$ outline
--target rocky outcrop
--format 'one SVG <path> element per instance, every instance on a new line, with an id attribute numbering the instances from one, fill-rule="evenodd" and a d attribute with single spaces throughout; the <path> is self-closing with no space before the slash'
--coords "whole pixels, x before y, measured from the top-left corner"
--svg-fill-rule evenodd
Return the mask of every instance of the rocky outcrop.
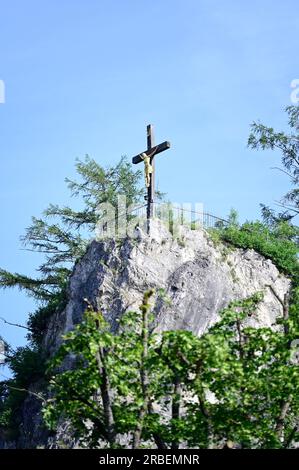
<path id="1" fill-rule="evenodd" d="M 103 313 L 115 329 L 117 324 L 116 319 L 127 310 L 137 309 L 141 302 L 144 291 L 149 288 L 163 289 L 170 302 L 158 301 L 155 306 L 156 330 L 175 329 L 188 329 L 199 335 L 217 321 L 219 313 L 232 300 L 245 298 L 258 291 L 264 292 L 264 299 L 261 303 L 256 316 L 250 320 L 253 326 L 262 325 L 271 326 L 276 316 L 282 313 L 282 301 L 289 288 L 289 280 L 281 274 L 272 262 L 252 250 L 231 249 L 221 243 L 215 244 L 204 230 L 193 231 L 182 227 L 179 238 L 175 238 L 157 221 L 152 228 L 150 237 L 140 230 L 136 238 L 128 239 L 122 243 L 114 240 L 92 242 L 86 254 L 75 267 L 69 286 L 69 301 L 65 310 L 52 318 L 45 339 L 45 347 L 55 350 L 62 334 L 72 329 L 75 324 L 81 321 L 86 305 L 86 300 Z"/>
<path id="2" fill-rule="evenodd" d="M 169 301 L 167 302 L 158 299 L 154 308 L 156 327 L 158 331 L 169 329 L 189 329 L 199 336 L 219 319 L 219 312 L 232 300 L 245 298 L 258 291 L 264 292 L 264 298 L 259 307 L 256 316 L 250 318 L 249 322 L 254 326 L 264 325 L 271 326 L 277 316 L 282 314 L 282 301 L 290 286 L 289 280 L 281 274 L 272 262 L 252 250 L 232 249 L 219 242 L 214 243 L 203 229 L 193 231 L 182 227 L 179 238 L 173 237 L 161 223 L 154 222 L 149 236 L 137 228 L 136 237 L 124 240 L 116 240 L 92 241 L 85 255 L 75 266 L 69 285 L 69 300 L 65 310 L 56 314 L 51 319 L 44 340 L 44 347 L 51 355 L 61 343 L 61 335 L 70 330 L 81 321 L 86 307 L 86 300 L 103 313 L 114 329 L 117 328 L 117 320 L 125 311 L 137 309 L 140 304 L 145 290 L 149 288 L 162 289 Z M 56 436 L 49 438 L 39 428 L 41 424 L 39 413 L 30 397 L 25 402 L 21 441 L 22 447 L 46 446 L 59 447 L 59 441 L 64 432 L 62 427 Z M 73 441 L 69 438 L 69 446 L 74 445 Z"/>

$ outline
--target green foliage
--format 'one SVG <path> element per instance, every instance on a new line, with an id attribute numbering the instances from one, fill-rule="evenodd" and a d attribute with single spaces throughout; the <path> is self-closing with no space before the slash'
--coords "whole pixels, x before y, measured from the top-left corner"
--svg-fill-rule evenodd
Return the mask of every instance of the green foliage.
<path id="1" fill-rule="evenodd" d="M 142 416 L 141 440 L 137 447 L 141 447 L 148 440 L 155 442 L 158 448 L 178 448 L 183 441 L 193 448 L 222 447 L 229 441 L 242 448 L 273 448 L 290 447 L 299 435 L 295 424 L 299 409 L 299 373 L 297 364 L 291 362 L 290 342 L 298 336 L 299 331 L 290 320 L 283 320 L 284 328 L 275 331 L 270 328 L 251 328 L 247 319 L 254 318 L 262 294 L 257 294 L 251 298 L 233 303 L 222 312 L 220 321 L 201 337 L 194 336 L 190 331 L 168 331 L 158 334 L 153 333 L 150 320 L 146 329 L 143 314 L 150 308 L 147 297 L 139 312 L 130 312 L 123 315 L 118 333 L 113 333 L 101 315 L 90 310 L 86 312 L 84 321 L 65 337 L 65 341 L 51 364 L 51 397 L 43 411 L 47 424 L 54 429 L 62 415 L 70 420 L 78 436 L 88 447 L 99 447 L 99 438 L 109 447 L 121 447 L 121 437 L 127 437 L 126 447 L 133 447 Z M 112 425 L 114 438 L 113 442 L 108 438 L 105 417 L 103 385 L 108 375 L 110 388 Z M 73 358 L 73 368 L 64 371 L 63 364 L 70 354 Z M 100 350 L 105 352 L 100 367 L 97 357 Z M 142 377 L 147 377 L 146 388 L 143 387 Z M 145 415 L 140 415 L 140 409 L 145 409 Z"/>
<path id="2" fill-rule="evenodd" d="M 0 287 L 5 288 L 16 287 L 24 291 L 42 303 L 36 312 L 29 317 L 30 338 L 35 344 L 39 344 L 50 315 L 64 306 L 66 299 L 66 289 L 71 271 L 75 262 L 83 256 L 90 241 L 89 232 L 94 231 L 98 216 L 96 212 L 99 204 L 106 201 L 116 205 L 118 195 L 126 195 L 128 205 L 139 201 L 143 191 L 140 187 L 141 171 L 134 172 L 126 159 L 122 158 L 118 164 L 105 169 L 94 160 L 87 156 L 84 161 L 77 161 L 76 167 L 81 181 L 66 180 L 73 196 L 81 196 L 83 203 L 82 210 L 76 211 L 69 207 L 60 207 L 56 205 L 50 205 L 44 213 L 44 218 L 33 218 L 32 223 L 22 240 L 25 247 L 31 251 L 43 253 L 45 259 L 38 268 L 39 276 L 34 278 L 0 269 Z M 49 219 L 54 219 L 54 222 L 49 223 Z M 80 229 L 85 229 L 82 236 Z"/>
<path id="3" fill-rule="evenodd" d="M 26 388 L 37 379 L 44 374 L 45 367 L 45 363 L 42 352 L 36 348 L 34 349 L 27 346 L 23 347 L 19 347 L 12 356 L 9 361 L 9 365 L 14 377 L 16 385 L 22 387 Z"/>
<path id="4" fill-rule="evenodd" d="M 37 300 L 50 300 L 53 294 L 53 290 L 55 291 L 59 285 L 62 281 L 62 274 L 61 272 L 54 276 L 53 274 L 45 277 L 41 279 L 33 279 L 23 275 L 16 273 L 11 273 L 0 268 L 0 286 L 4 289 L 14 287 L 16 287 L 28 293 L 32 296 Z"/>
<path id="5" fill-rule="evenodd" d="M 45 359 L 40 349 L 27 347 L 19 347 L 16 351 L 10 353 L 6 363 L 11 368 L 12 378 L 0 382 L 0 430 L 4 430 L 8 439 L 15 439 L 18 437 L 20 425 L 22 421 L 22 406 L 25 399 L 28 395 L 29 386 L 36 381 L 41 381 L 45 375 Z"/>
<path id="6" fill-rule="evenodd" d="M 201 369 L 199 385 L 213 393 L 215 403 L 204 403 L 208 412 L 213 439 L 218 435 L 217 440 L 228 440 L 241 444 L 243 448 L 262 447 L 283 447 L 296 424 L 296 417 L 298 413 L 298 366 L 290 362 L 290 354 L 289 341 L 298 334 L 298 330 L 290 331 L 287 335 L 283 332 L 275 332 L 269 328 L 252 328 L 244 325 L 244 321 L 248 315 L 254 315 L 257 299 L 250 299 L 244 302 L 236 302 L 224 311 L 221 321 L 212 328 L 202 340 L 203 354 L 203 362 L 210 365 Z M 278 428 L 283 403 L 289 403 L 289 413 L 283 424 L 285 442 Z"/>
<path id="7" fill-rule="evenodd" d="M 273 261 L 279 269 L 291 277 L 293 288 L 289 307 L 284 305 L 287 316 L 277 322 L 276 329 L 249 327 L 250 321 L 256 314 L 261 295 L 233 303 L 222 312 L 220 321 L 200 338 L 187 331 L 167 331 L 160 334 L 154 334 L 150 306 L 151 292 L 146 293 L 140 311 L 126 313 L 120 321 L 118 332 L 112 332 L 100 313 L 88 309 L 83 322 L 67 335 L 63 344 L 50 365 L 51 393 L 44 410 L 44 419 L 53 430 L 61 418 L 69 419 L 77 436 L 89 447 L 99 447 L 99 439 L 109 447 L 120 447 L 121 437 L 128 439 L 128 447 L 139 448 L 149 439 L 159 448 L 177 448 L 183 443 L 195 448 L 222 447 L 229 441 L 242 448 L 288 448 L 299 438 L 298 431 L 299 392 L 298 367 L 292 360 L 291 344 L 298 336 L 299 291 L 298 274 L 298 229 L 287 222 L 299 209 L 298 191 L 296 187 L 283 198 L 284 212 L 277 216 L 268 207 L 263 209 L 266 225 L 259 222 L 239 224 L 236 210 L 231 211 L 228 226 L 221 225 L 212 231 L 215 242 L 255 250 Z M 8 361 L 13 377 L 0 383 L 0 424 L 14 436 L 21 421 L 20 410 L 30 384 L 45 378 L 44 359 L 40 346 L 50 317 L 65 306 L 68 279 L 73 265 L 84 253 L 97 220 L 96 208 L 103 202 L 115 204 L 118 195 L 126 195 L 128 204 L 139 202 L 143 192 L 139 186 L 141 172 L 133 173 L 128 162 L 123 158 L 117 166 L 105 169 L 88 157 L 76 165 L 81 181 L 66 180 L 73 196 L 82 198 L 84 204 L 79 211 L 67 206 L 50 205 L 41 218 L 34 218 L 22 241 L 28 249 L 42 253 L 45 257 L 36 279 L 0 270 L 0 287 L 19 287 L 42 302 L 36 312 L 30 315 L 28 325 L 32 347 L 20 348 L 9 355 Z M 280 133 L 255 123 L 248 144 L 254 148 L 279 148 L 283 154 L 282 162 L 294 185 L 298 185 L 299 167 L 297 161 L 298 135 Z M 291 128 L 297 132 L 299 109 L 291 106 L 288 110 Z M 170 216 L 171 233 L 176 234 L 176 222 L 173 211 Z"/>
<path id="8" fill-rule="evenodd" d="M 229 214 L 228 221 L 227 221 L 229 226 L 233 226 L 235 227 L 239 226 L 238 217 L 238 213 L 236 209 L 232 208 Z"/>
<path id="9" fill-rule="evenodd" d="M 25 291 L 39 300 L 52 301 L 52 297 L 64 289 L 74 263 L 83 256 L 90 241 L 88 233 L 94 231 L 98 219 L 97 208 L 100 203 L 109 202 L 116 206 L 118 196 L 122 195 L 126 196 L 128 205 L 139 202 L 143 193 L 140 185 L 141 177 L 141 171 L 134 172 L 130 164 L 124 157 L 115 166 L 104 168 L 94 160 L 87 156 L 84 161 L 77 161 L 76 167 L 81 181 L 66 180 L 72 196 L 80 197 L 83 204 L 82 210 L 77 211 L 67 206 L 50 205 L 44 212 L 44 218 L 33 218 L 31 227 L 27 228 L 26 233 L 22 240 L 26 249 L 44 254 L 45 259 L 38 269 L 40 276 L 35 279 L 17 273 L 13 274 L 0 269 L 0 287 L 6 288 L 11 287 L 17 287 Z"/>
<path id="10" fill-rule="evenodd" d="M 56 295 L 52 295 L 50 299 L 46 304 L 41 306 L 34 312 L 29 314 L 27 325 L 29 331 L 28 338 L 33 345 L 41 346 L 41 345 L 44 334 L 45 333 L 50 319 L 54 313 L 61 312 L 65 308 L 67 301 L 67 294 L 66 289 L 61 289 Z"/>
<path id="11" fill-rule="evenodd" d="M 103 203 L 109 202 L 115 207 L 117 216 L 117 198 L 122 195 L 126 197 L 126 201 L 127 205 L 139 203 L 143 195 L 144 191 L 140 184 L 142 172 L 138 170 L 134 172 L 131 165 L 124 156 L 119 163 L 112 167 L 104 168 L 87 155 L 84 161 L 78 160 L 76 166 L 77 172 L 81 178 L 81 181 L 74 181 L 67 178 L 65 179 L 73 197 L 80 197 L 84 204 L 82 210 L 76 211 L 68 206 L 61 207 L 57 205 L 50 205 L 46 210 L 44 214 L 47 218 L 58 218 L 68 230 L 73 230 L 77 231 L 82 228 L 90 232 L 94 231 L 97 222 L 99 218 L 97 211 L 98 206 Z"/>
<path id="12" fill-rule="evenodd" d="M 248 249 L 253 249 L 267 258 L 271 259 L 281 271 L 292 277 L 294 284 L 298 284 L 298 261 L 297 257 L 298 253 L 298 228 L 293 226 L 284 220 L 274 225 L 268 226 L 260 222 L 247 222 L 240 227 L 234 224 L 228 226 L 217 231 L 220 239 L 237 247 Z"/>
<path id="13" fill-rule="evenodd" d="M 288 122 L 290 129 L 290 133 L 280 132 L 276 132 L 272 127 L 268 127 L 260 123 L 254 122 L 251 127 L 251 132 L 248 141 L 248 146 L 254 149 L 260 149 L 264 150 L 269 149 L 274 150 L 278 150 L 281 154 L 282 171 L 287 174 L 293 187 L 283 198 L 281 201 L 282 212 L 277 215 L 274 211 L 262 205 L 264 215 L 267 221 L 289 220 L 299 214 L 299 191 L 298 187 L 299 179 L 299 148 L 298 144 L 299 136 L 299 106 L 289 106 L 285 109 L 288 115 Z"/>
<path id="14" fill-rule="evenodd" d="M 8 396 L 6 383 L 3 381 L 1 382 L 0 383 L 0 430 L 4 429 L 8 429 L 10 420 L 11 414 L 11 409 L 7 404 L 7 396 Z"/>
<path id="15" fill-rule="evenodd" d="M 47 275 L 54 272 L 56 274 L 60 272 L 62 264 L 63 267 L 67 263 L 72 263 L 82 256 L 86 250 L 87 242 L 79 233 L 74 233 L 67 227 L 59 227 L 59 221 L 53 224 L 49 224 L 47 221 L 33 217 L 32 220 L 32 224 L 26 231 L 26 235 L 22 239 L 24 245 L 33 251 L 40 252 L 45 254 L 46 260 L 40 267 L 39 269 L 43 274 Z"/>
<path id="16" fill-rule="evenodd" d="M 16 287 L 30 295 L 39 302 L 37 310 L 29 315 L 28 325 L 29 331 L 28 337 L 33 348 L 20 349 L 10 355 L 10 359 L 7 363 L 12 370 L 13 380 L 0 383 L 3 389 L 1 396 L 1 423 L 6 422 L 10 430 L 16 431 L 19 424 L 19 411 L 22 403 L 28 394 L 27 388 L 29 384 L 43 377 L 45 372 L 40 362 L 41 356 L 40 350 L 44 333 L 48 324 L 49 318 L 58 311 L 62 311 L 67 301 L 67 286 L 74 263 L 83 256 L 90 241 L 90 233 L 94 230 L 98 217 L 96 210 L 98 205 L 102 202 L 109 202 L 115 204 L 119 195 L 126 196 L 128 205 L 139 201 L 143 193 L 141 186 L 141 171 L 134 172 L 126 159 L 122 158 L 119 163 L 114 166 L 104 168 L 88 156 L 84 161 L 78 161 L 76 167 L 81 181 L 66 180 L 73 196 L 81 198 L 82 207 L 79 211 L 67 206 L 50 205 L 45 211 L 42 218 L 33 218 L 31 226 L 27 229 L 22 241 L 27 250 L 40 253 L 45 257 L 37 270 L 39 275 L 34 278 L 0 269 L 0 287 L 5 288 Z"/>

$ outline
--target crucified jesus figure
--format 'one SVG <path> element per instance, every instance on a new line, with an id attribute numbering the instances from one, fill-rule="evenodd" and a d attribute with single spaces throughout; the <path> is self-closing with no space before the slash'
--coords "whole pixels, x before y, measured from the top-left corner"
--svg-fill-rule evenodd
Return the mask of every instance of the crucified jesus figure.
<path id="1" fill-rule="evenodd" d="M 132 158 L 132 164 L 138 164 L 144 161 L 145 183 L 147 190 L 147 195 L 145 198 L 147 201 L 147 210 L 148 230 L 149 234 L 149 222 L 152 217 L 153 219 L 153 214 L 155 190 L 155 164 L 154 160 L 156 155 L 170 148 L 170 143 L 166 141 L 154 146 L 154 142 L 153 131 L 152 125 L 147 125 L 147 150 L 137 155 Z"/>
<path id="2" fill-rule="evenodd" d="M 145 182 L 147 189 L 150 185 L 150 181 L 151 175 L 153 172 L 153 166 L 151 163 L 151 158 L 154 154 L 157 151 L 155 150 L 149 155 L 148 156 L 145 152 L 140 155 L 142 160 L 144 161 L 145 178 Z"/>

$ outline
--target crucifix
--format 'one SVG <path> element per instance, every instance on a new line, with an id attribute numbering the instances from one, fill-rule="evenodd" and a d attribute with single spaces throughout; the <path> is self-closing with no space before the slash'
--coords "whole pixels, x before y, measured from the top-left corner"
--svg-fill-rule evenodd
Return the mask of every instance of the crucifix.
<path id="1" fill-rule="evenodd" d="M 133 164 L 137 164 L 144 161 L 145 171 L 145 180 L 147 191 L 147 195 L 144 197 L 147 201 L 147 231 L 149 232 L 150 225 L 150 221 L 153 217 L 154 211 L 155 185 L 155 162 L 154 158 L 157 154 L 162 152 L 170 148 L 170 142 L 166 141 L 162 143 L 155 146 L 154 141 L 153 125 L 147 125 L 147 150 L 133 157 L 132 162 Z"/>

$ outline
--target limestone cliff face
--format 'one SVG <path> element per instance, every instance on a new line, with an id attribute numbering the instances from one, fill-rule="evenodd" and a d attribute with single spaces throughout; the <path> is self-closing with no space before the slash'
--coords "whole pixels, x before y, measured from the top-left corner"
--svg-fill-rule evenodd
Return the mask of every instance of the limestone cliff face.
<path id="1" fill-rule="evenodd" d="M 258 291 L 264 291 L 264 299 L 259 308 L 257 317 L 251 320 L 252 324 L 271 326 L 276 316 L 281 314 L 282 307 L 280 302 L 289 288 L 289 280 L 281 274 L 272 262 L 252 250 L 230 249 L 221 244 L 215 245 L 204 230 L 192 231 L 184 228 L 178 241 L 160 224 L 156 222 L 149 237 L 140 230 L 137 239 L 129 239 L 122 243 L 112 240 L 97 242 L 92 242 L 85 256 L 75 267 L 69 286 L 69 301 L 65 311 L 57 314 L 51 320 L 45 340 L 45 346 L 52 349 L 57 347 L 61 334 L 73 328 L 74 324 L 80 322 L 86 306 L 86 298 L 95 308 L 100 310 L 115 328 L 117 318 L 127 310 L 137 309 L 141 302 L 144 291 L 149 288 L 164 289 L 170 303 L 157 302 L 155 307 L 156 325 L 157 330 L 174 329 L 188 329 L 199 335 L 217 321 L 219 312 L 232 300 L 245 298 Z"/>
<path id="2" fill-rule="evenodd" d="M 221 243 L 215 245 L 204 230 L 192 231 L 184 228 L 178 241 L 159 223 L 155 222 L 149 236 L 138 228 L 137 237 L 123 241 L 109 240 L 99 242 L 93 241 L 84 257 L 76 264 L 69 284 L 69 300 L 65 311 L 56 313 L 51 319 L 44 340 L 44 347 L 52 354 L 61 342 L 61 335 L 72 329 L 74 325 L 81 321 L 86 305 L 85 298 L 110 321 L 113 328 L 117 327 L 116 319 L 127 310 L 138 309 L 144 292 L 148 288 L 163 289 L 171 303 L 159 301 L 155 304 L 156 330 L 175 329 L 188 329 L 199 335 L 217 321 L 219 313 L 232 300 L 245 298 L 258 291 L 264 291 L 264 299 L 259 308 L 256 317 L 249 320 L 253 326 L 263 325 L 271 326 L 276 316 L 282 313 L 281 302 L 290 285 L 289 280 L 281 274 L 272 262 L 252 250 L 230 249 Z M 34 447 L 38 445 L 55 447 L 59 446 L 58 442 L 64 433 L 64 427 L 58 430 L 58 436 L 48 438 L 42 429 L 40 416 L 31 398 L 27 398 L 23 411 L 24 421 L 19 445 L 23 447 Z M 69 442 L 70 447 L 75 443 Z"/>

